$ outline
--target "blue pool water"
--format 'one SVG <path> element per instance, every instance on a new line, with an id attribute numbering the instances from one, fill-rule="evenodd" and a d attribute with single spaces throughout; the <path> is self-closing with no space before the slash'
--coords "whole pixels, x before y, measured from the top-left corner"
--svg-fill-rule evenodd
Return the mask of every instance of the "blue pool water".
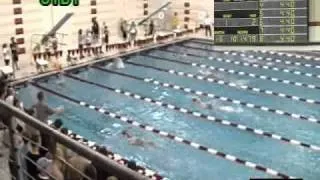
<path id="1" fill-rule="evenodd" d="M 109 110 L 131 118 L 140 123 L 149 125 L 180 137 L 223 152 L 248 161 L 253 162 L 289 175 L 310 180 L 318 180 L 320 176 L 320 158 L 319 151 L 312 150 L 293 145 L 213 122 L 123 95 L 106 89 L 64 76 L 64 84 L 58 85 L 61 80 L 51 76 L 47 81 L 38 83 L 52 90 L 68 96 Z M 52 106 L 64 106 L 66 112 L 59 116 L 64 120 L 65 126 L 83 136 L 107 147 L 114 152 L 120 154 L 129 159 L 135 160 L 142 165 L 158 171 L 162 175 L 173 180 L 223 179 L 230 180 L 244 180 L 253 177 L 272 177 L 267 174 L 212 155 L 205 152 L 129 125 L 68 101 L 57 96 L 47 93 L 48 103 Z M 203 109 L 192 103 L 192 94 L 148 83 L 125 76 L 90 68 L 71 75 L 93 82 L 110 87 L 124 90 L 193 111 L 223 119 L 250 127 L 267 131 L 289 138 L 320 146 L 320 135 L 318 131 L 320 124 L 309 122 L 226 102 L 206 97 L 200 97 L 202 101 L 213 104 L 212 110 Z M 222 53 L 204 50 L 214 50 L 214 46 L 209 45 L 196 41 L 186 41 L 181 44 L 177 44 L 128 57 L 126 61 L 160 68 L 186 72 L 199 75 L 200 68 L 162 60 L 157 57 L 186 62 L 193 62 L 230 69 L 318 85 L 320 85 L 320 79 L 305 77 L 287 73 L 242 66 L 208 59 L 209 56 L 238 61 L 247 61 L 246 57 L 227 55 Z M 316 118 L 320 118 L 320 106 L 254 92 L 175 75 L 149 68 L 130 64 L 126 64 L 126 68 L 112 71 L 143 78 L 152 78 L 158 81 L 177 85 L 237 100 Z M 214 72 L 219 79 L 237 84 L 260 88 L 311 99 L 319 100 L 319 90 L 282 84 L 275 82 L 220 72 Z M 36 94 L 40 89 L 30 85 L 19 90 L 19 96 L 25 103 L 27 107 L 35 103 Z M 155 143 L 155 146 L 139 147 L 131 145 L 120 133 L 127 128 L 132 134 L 146 141 Z M 295 68 L 300 71 L 318 74 L 320 70 L 315 68 L 299 67 L 281 64 L 272 65 L 283 68 Z M 244 54 L 266 57 L 270 56 L 262 53 L 246 52 Z M 204 57 L 185 56 L 185 52 Z M 258 61 L 266 65 L 267 61 Z M 296 61 L 304 61 L 300 59 L 292 59 Z"/>

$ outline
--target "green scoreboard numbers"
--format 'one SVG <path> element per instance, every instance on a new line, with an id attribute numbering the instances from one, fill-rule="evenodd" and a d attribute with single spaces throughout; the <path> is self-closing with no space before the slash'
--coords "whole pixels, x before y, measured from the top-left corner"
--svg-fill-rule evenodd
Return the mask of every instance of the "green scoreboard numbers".
<path id="1" fill-rule="evenodd" d="M 214 0 L 215 34 L 215 42 L 218 43 L 230 44 L 237 43 L 285 43 L 308 42 L 308 0 Z"/>

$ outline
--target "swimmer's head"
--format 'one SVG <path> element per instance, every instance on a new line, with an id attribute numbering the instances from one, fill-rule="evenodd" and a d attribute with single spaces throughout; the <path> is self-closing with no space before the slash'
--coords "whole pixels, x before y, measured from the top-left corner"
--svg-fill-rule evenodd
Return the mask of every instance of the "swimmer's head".
<path id="1" fill-rule="evenodd" d="M 127 167 L 133 170 L 136 170 L 137 168 L 136 162 L 132 160 L 130 160 L 129 162 L 128 160 Z"/>
<path id="2" fill-rule="evenodd" d="M 197 97 L 193 97 L 192 100 L 192 102 L 199 102 L 199 99 Z"/>
<path id="3" fill-rule="evenodd" d="M 124 130 L 120 133 L 123 135 L 128 135 L 128 131 L 126 130 Z"/>

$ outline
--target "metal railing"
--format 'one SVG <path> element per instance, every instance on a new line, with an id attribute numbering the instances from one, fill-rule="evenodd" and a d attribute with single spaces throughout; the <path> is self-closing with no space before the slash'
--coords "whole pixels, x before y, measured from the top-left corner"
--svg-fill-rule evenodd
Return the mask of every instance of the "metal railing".
<path id="1" fill-rule="evenodd" d="M 64 146 L 93 162 L 100 167 L 105 167 L 106 170 L 121 179 L 132 180 L 144 180 L 148 179 L 148 178 L 128 168 L 113 161 L 105 156 L 74 140 L 55 130 L 47 125 L 43 123 L 31 116 L 12 106 L 5 103 L 4 101 L 0 100 L 0 107 L 3 108 L 14 117 L 15 117 L 27 124 L 35 128 L 41 132 L 45 132 L 46 134 L 50 134 L 51 138 L 52 138 L 57 142 L 64 145 Z M 17 158 L 16 152 L 13 146 L 14 142 L 13 131 L 10 130 L 10 138 L 11 144 L 10 148 L 11 148 L 10 154 L 11 152 L 12 161 L 17 165 Z M 18 177 L 15 174 L 14 177 Z"/>

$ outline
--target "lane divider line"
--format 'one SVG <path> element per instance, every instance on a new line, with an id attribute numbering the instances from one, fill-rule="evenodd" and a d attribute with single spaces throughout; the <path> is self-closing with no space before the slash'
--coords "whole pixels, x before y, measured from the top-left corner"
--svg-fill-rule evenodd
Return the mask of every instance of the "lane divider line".
<path id="1" fill-rule="evenodd" d="M 80 101 L 54 91 L 33 82 L 29 82 L 34 86 L 64 99 L 80 105 L 87 108 L 91 109 L 115 119 L 117 119 L 139 128 L 156 134 L 162 137 L 165 137 L 176 142 L 182 143 L 199 150 L 224 159 L 237 163 L 255 170 L 257 170 L 273 176 L 277 176 L 286 179 L 293 179 L 294 177 L 285 174 L 277 171 L 273 169 L 265 167 L 265 166 L 248 161 L 239 158 L 229 154 L 227 154 L 216 149 L 207 147 L 198 143 L 190 141 L 161 130 L 155 128 L 151 126 L 142 124 L 128 117 L 124 116 L 111 112 L 106 109 L 86 103 L 87 102 Z"/>
<path id="2" fill-rule="evenodd" d="M 170 88 L 175 90 L 179 90 L 185 93 L 187 93 L 199 96 L 208 97 L 214 99 L 220 100 L 225 102 L 229 102 L 234 104 L 241 105 L 246 107 L 259 109 L 265 111 L 270 109 L 270 108 L 262 106 L 252 104 L 244 102 L 238 100 L 234 100 L 227 97 L 220 96 L 210 93 L 194 90 L 190 88 L 180 86 L 168 83 L 164 83 L 150 78 L 143 78 L 135 77 L 133 78 L 150 84 L 159 85 L 165 88 Z M 320 147 L 316 145 L 313 145 L 309 144 L 293 139 L 286 138 L 279 135 L 259 129 L 255 129 L 247 126 L 226 121 L 221 119 L 216 118 L 217 122 L 223 125 L 225 125 L 235 127 L 241 130 L 256 134 L 257 135 L 261 135 L 270 138 L 282 141 L 290 144 L 299 146 L 317 151 L 320 151 Z M 93 68 L 110 73 L 117 74 L 123 76 L 125 76 L 131 78 L 132 75 L 128 76 L 127 75 L 127 74 L 111 71 L 100 67 L 94 66 L 93 67 Z M 158 105 L 163 104 L 162 102 L 154 101 L 153 99 L 153 104 L 157 104 Z M 131 93 L 130 96 L 134 98 L 140 97 L 142 96 L 136 95 L 135 95 Z M 179 108 L 179 111 L 186 112 L 183 108 Z M 208 119 L 207 115 L 201 115 L 201 117 L 205 117 Z M 122 94 L 126 94 L 128 95 L 129 94 L 125 92 L 121 92 Z M 145 100 L 143 99 L 141 98 L 141 100 Z"/>
<path id="3" fill-rule="evenodd" d="M 159 71 L 168 73 L 173 74 L 178 76 L 182 76 L 186 77 L 205 81 L 213 83 L 217 83 L 221 85 L 225 85 L 234 88 L 234 87 L 238 87 L 245 90 L 252 91 L 257 93 L 261 93 L 269 95 L 273 95 L 278 97 L 285 98 L 296 101 L 300 101 L 305 103 L 314 104 L 320 104 L 320 101 L 300 97 L 292 95 L 288 95 L 283 93 L 274 92 L 270 90 L 266 90 L 258 88 L 246 86 L 247 85 L 241 85 L 239 86 L 234 83 L 221 80 L 222 79 L 217 79 L 209 78 L 204 76 L 178 71 L 176 71 L 172 69 L 168 69 L 160 68 L 152 66 L 140 64 L 128 61 L 125 61 L 129 64 L 136 66 L 153 69 Z"/>
<path id="4" fill-rule="evenodd" d="M 309 73 L 304 72 L 300 71 L 292 70 L 284 68 L 277 67 L 265 65 L 262 65 L 255 63 L 244 62 L 232 60 L 228 59 L 228 63 L 232 63 L 236 65 L 240 65 L 248 67 L 252 67 L 257 68 L 270 70 L 279 72 L 283 72 L 296 75 L 299 76 L 305 76 L 311 78 L 316 78 L 320 79 L 320 75 Z M 180 44 L 177 46 L 183 46 L 181 47 L 203 50 L 213 52 L 217 52 L 217 51 L 205 48 L 199 47 L 190 46 L 184 45 L 180 45 Z M 230 53 L 228 52 L 224 52 L 224 54 L 229 55 Z M 231 55 L 236 55 L 236 53 L 231 53 Z M 223 62 L 223 59 L 221 58 L 220 57 L 220 61 Z M 263 59 L 262 57 L 258 59 Z M 248 57 L 250 56 L 246 56 L 244 57 Z"/>
<path id="5" fill-rule="evenodd" d="M 147 65 L 144 65 L 127 61 L 126 63 L 142 67 L 147 68 L 153 69 L 172 74 L 185 77 L 196 79 L 206 81 L 213 83 L 216 83 L 220 85 L 225 85 L 235 88 L 233 87 L 238 87 L 245 90 L 257 92 L 260 92 L 271 95 L 275 95 L 274 92 L 267 90 L 263 90 L 258 88 L 254 88 L 244 85 L 239 86 L 234 83 L 224 82 L 226 81 L 218 80 L 214 79 L 196 75 L 189 73 L 182 72 L 178 72 L 174 70 L 169 70 L 156 67 Z M 275 111 L 275 113 L 280 114 L 282 114 L 292 118 L 307 121 L 314 123 L 320 124 L 320 120 L 319 120 L 315 118 L 302 115 L 294 113 L 290 113 L 282 111 L 278 111 L 273 109 L 271 109 L 271 111 Z M 280 97 L 287 97 L 289 96 L 284 94 L 280 93 L 275 94 Z M 297 99 L 299 97 L 294 96 L 292 97 L 289 98 Z"/>
<path id="6" fill-rule="evenodd" d="M 303 67 L 311 68 L 320 69 L 320 65 L 315 65 L 307 63 L 304 63 L 300 61 L 296 60 L 295 61 L 283 60 L 276 58 L 265 57 L 261 57 L 257 55 L 248 55 L 249 58 L 257 58 L 263 60 L 269 61 L 270 62 L 281 63 L 287 65 L 292 65 L 300 67 L 302 66 Z M 236 53 L 241 56 L 243 57 L 247 56 L 247 55 L 243 53 L 250 52 L 251 51 L 225 51 L 231 53 Z M 265 50 L 254 50 L 251 52 L 267 54 L 269 53 Z M 286 55 L 289 57 L 293 57 L 295 55 Z"/>
<path id="7" fill-rule="evenodd" d="M 114 153 L 108 150 L 103 146 L 97 145 L 97 143 L 93 141 L 88 140 L 80 135 L 79 135 L 75 133 L 70 130 L 68 130 L 68 134 L 66 134 L 68 137 L 82 144 L 87 146 L 92 149 L 100 153 L 101 153 L 107 157 L 121 165 L 124 165 L 128 163 L 129 161 L 130 160 L 126 159 L 119 154 Z M 151 179 L 152 180 L 160 180 L 165 179 L 164 177 L 158 174 L 154 171 L 144 167 L 137 165 L 137 170 L 135 171 Z M 53 124 L 53 122 L 49 120 L 48 123 L 49 126 Z"/>
<path id="8" fill-rule="evenodd" d="M 286 53 L 289 54 L 285 56 L 291 57 L 293 56 L 297 58 L 304 58 L 306 60 L 315 61 L 319 61 L 320 59 L 320 58 L 313 56 L 307 56 L 291 53 Z M 214 43 L 209 41 L 207 41 L 203 39 L 191 39 L 190 41 L 194 43 L 203 44 L 211 46 L 214 46 Z M 276 51 L 271 51 L 261 50 L 257 50 L 259 51 L 263 51 L 269 54 L 273 55 L 277 53 Z M 278 52 L 278 55 L 282 56 L 285 54 L 282 52 Z"/>
<path id="9" fill-rule="evenodd" d="M 306 60 L 311 61 L 320 61 L 320 58 L 312 56 L 300 55 L 292 53 L 283 52 L 269 51 L 255 50 L 256 52 L 260 52 L 266 54 L 277 55 L 282 56 L 293 57 Z"/>
<path id="10" fill-rule="evenodd" d="M 148 54 L 143 54 L 143 56 L 148 56 L 154 58 L 155 58 L 166 61 L 173 62 L 196 67 L 205 68 L 216 71 L 223 72 L 230 74 L 233 74 L 241 76 L 245 76 L 264 80 L 268 80 L 281 83 L 295 86 L 299 87 L 303 87 L 313 89 L 320 89 L 320 86 L 312 85 L 314 84 L 309 84 L 287 80 L 284 80 L 277 78 L 265 75 L 260 75 L 252 73 L 250 73 L 242 71 L 238 71 L 231 69 L 227 69 L 219 67 L 211 66 L 206 64 L 194 63 L 180 61 L 167 58 L 160 57 Z M 216 58 L 210 57 L 207 59 L 212 60 L 216 60 L 220 62 L 223 62 L 230 63 L 229 59 Z M 160 51 L 164 51 L 182 55 L 182 53 L 174 52 L 176 51 L 166 50 L 158 50 Z M 203 58 L 207 56 L 203 56 L 191 54 L 186 53 L 188 54 L 185 55 Z"/>

